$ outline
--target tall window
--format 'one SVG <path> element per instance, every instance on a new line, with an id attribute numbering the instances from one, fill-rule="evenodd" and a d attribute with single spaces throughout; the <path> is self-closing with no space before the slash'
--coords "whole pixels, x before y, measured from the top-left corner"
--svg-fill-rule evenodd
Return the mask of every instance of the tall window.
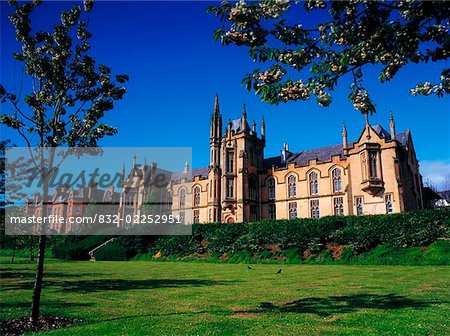
<path id="1" fill-rule="evenodd" d="M 288 191 L 289 197 L 295 197 L 296 195 L 296 177 L 294 175 L 290 175 L 288 178 Z"/>
<path id="2" fill-rule="evenodd" d="M 289 219 L 293 219 L 297 218 L 297 202 L 290 202 L 289 205 Z"/>
<path id="3" fill-rule="evenodd" d="M 194 220 L 193 218 L 194 223 L 199 223 L 200 221 L 199 214 L 200 216 L 200 211 L 198 210 L 194 210 Z"/>
<path id="4" fill-rule="evenodd" d="M 254 154 L 253 147 L 250 147 L 249 154 L 250 164 L 252 164 L 253 166 L 254 160 Z"/>
<path id="5" fill-rule="evenodd" d="M 75 205 L 74 208 L 74 214 L 76 215 L 80 215 L 81 213 L 81 206 L 79 205 Z"/>
<path id="6" fill-rule="evenodd" d="M 344 214 L 344 208 L 343 201 L 343 197 L 337 197 L 333 199 L 334 211 L 334 215 L 337 216 L 343 216 Z"/>
<path id="7" fill-rule="evenodd" d="M 180 208 L 183 208 L 185 206 L 186 198 L 186 190 L 184 188 L 179 191 L 179 204 Z"/>
<path id="8" fill-rule="evenodd" d="M 357 215 L 362 215 L 363 213 L 363 197 L 361 196 L 359 196 L 355 198 L 356 207 L 356 211 Z"/>
<path id="9" fill-rule="evenodd" d="M 392 195 L 393 194 L 386 194 L 385 197 L 386 213 L 388 213 L 388 214 L 393 212 Z"/>
<path id="10" fill-rule="evenodd" d="M 378 177 L 377 170 L 377 152 L 370 152 L 369 155 L 369 169 L 370 177 L 373 178 L 374 178 Z"/>
<path id="11" fill-rule="evenodd" d="M 200 188 L 201 187 L 197 186 L 194 188 L 193 197 L 194 199 L 193 200 L 194 206 L 199 206 L 200 204 Z"/>
<path id="12" fill-rule="evenodd" d="M 230 178 L 226 180 L 226 197 L 229 198 L 233 198 L 234 196 L 234 180 Z"/>
<path id="13" fill-rule="evenodd" d="M 337 168 L 336 168 L 332 170 L 333 188 L 333 192 L 342 192 L 342 182 L 341 169 Z"/>
<path id="14" fill-rule="evenodd" d="M 226 173 L 233 173 L 234 169 L 234 153 L 232 152 L 227 152 L 226 161 Z"/>
<path id="15" fill-rule="evenodd" d="M 249 199 L 255 201 L 257 198 L 257 185 L 255 177 L 254 178 L 253 176 L 249 178 Z"/>
<path id="16" fill-rule="evenodd" d="M 269 203 L 269 218 L 272 219 L 276 219 L 276 205 L 273 203 Z"/>
<path id="17" fill-rule="evenodd" d="M 315 172 L 311 172 L 309 175 L 310 193 L 312 195 L 318 194 L 318 174 Z"/>
<path id="18" fill-rule="evenodd" d="M 179 213 L 179 217 L 178 220 L 181 224 L 185 224 L 185 213 L 184 211 L 180 211 Z"/>
<path id="19" fill-rule="evenodd" d="M 268 191 L 270 201 L 275 199 L 275 180 L 274 178 L 270 178 L 268 181 Z"/>
<path id="20" fill-rule="evenodd" d="M 250 208 L 250 221 L 253 222 L 257 221 L 257 206 L 255 205 L 251 205 Z"/>
<path id="21" fill-rule="evenodd" d="M 311 200 L 310 203 L 311 218 L 319 218 L 320 216 L 319 204 L 319 200 Z"/>
<path id="22" fill-rule="evenodd" d="M 362 179 L 363 181 L 367 180 L 367 176 L 366 159 L 366 155 L 364 152 L 360 154 L 361 168 L 361 173 Z"/>

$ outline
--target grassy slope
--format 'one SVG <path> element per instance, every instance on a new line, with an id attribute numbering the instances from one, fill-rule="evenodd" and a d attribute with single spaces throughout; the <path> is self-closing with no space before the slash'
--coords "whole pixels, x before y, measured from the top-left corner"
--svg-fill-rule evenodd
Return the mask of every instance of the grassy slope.
<path id="1" fill-rule="evenodd" d="M 84 322 L 69 328 L 46 333 L 46 335 L 95 335 L 99 334 L 143 335 L 244 335 L 330 335 L 444 335 L 450 333 L 448 322 L 449 302 L 449 268 L 444 266 L 364 266 L 330 265 L 256 265 L 253 270 L 248 270 L 246 265 L 233 264 L 130 262 L 62 262 L 50 259 L 46 266 L 46 283 L 43 294 L 43 313 L 84 319 Z M 3 258 L 0 298 L 1 306 L 1 319 L 28 315 L 33 277 L 33 264 L 6 264 L 7 258 Z M 274 274 L 279 267 L 284 268 L 281 275 Z"/>

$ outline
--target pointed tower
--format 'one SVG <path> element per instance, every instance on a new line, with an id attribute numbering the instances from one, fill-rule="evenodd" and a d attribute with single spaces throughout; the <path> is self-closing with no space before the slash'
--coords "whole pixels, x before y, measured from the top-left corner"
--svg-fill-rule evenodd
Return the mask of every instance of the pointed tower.
<path id="1" fill-rule="evenodd" d="M 222 116 L 220 112 L 218 95 L 216 93 L 210 127 L 210 166 L 208 176 L 209 183 L 208 190 L 208 208 L 207 221 L 212 222 L 220 222 L 221 218 L 220 206 L 221 174 L 221 150 L 220 152 L 222 137 Z"/>
<path id="2" fill-rule="evenodd" d="M 343 146 L 344 154 L 348 149 L 348 142 L 346 126 L 345 122 L 343 122 L 342 128 L 342 132 Z"/>
<path id="3" fill-rule="evenodd" d="M 390 129 L 391 139 L 394 140 L 396 139 L 395 122 L 393 116 L 392 111 L 390 111 Z"/>
<path id="4" fill-rule="evenodd" d="M 342 129 L 343 146 L 344 149 L 348 147 L 347 133 L 346 126 L 345 122 L 343 122 Z"/>
<path id="5" fill-rule="evenodd" d="M 210 166 L 215 167 L 220 166 L 220 145 L 221 141 L 222 121 L 222 117 L 220 113 L 219 102 L 218 96 L 216 93 L 214 104 L 213 112 L 211 120 L 210 129 Z"/>
<path id="6" fill-rule="evenodd" d="M 369 117 L 368 113 L 363 114 L 365 115 L 365 129 L 367 130 L 367 134 L 366 136 L 367 140 L 370 140 L 371 138 L 370 129 L 371 129 L 369 121 Z"/>
<path id="7" fill-rule="evenodd" d="M 247 119 L 246 104 L 244 104 L 243 107 L 242 118 L 241 116 L 242 129 L 243 131 L 247 131 Z"/>
<path id="8" fill-rule="evenodd" d="M 262 117 L 261 128 L 261 136 L 263 141 L 265 141 L 265 130 L 266 132 L 265 126 L 265 122 L 264 117 Z"/>

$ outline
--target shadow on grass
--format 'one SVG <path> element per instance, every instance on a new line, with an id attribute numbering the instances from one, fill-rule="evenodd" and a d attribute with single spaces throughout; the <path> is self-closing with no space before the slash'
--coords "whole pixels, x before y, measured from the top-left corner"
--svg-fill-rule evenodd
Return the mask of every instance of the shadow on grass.
<path id="1" fill-rule="evenodd" d="M 12 270 L 14 271 L 9 270 L 5 271 L 0 268 L 0 279 L 18 279 L 16 280 L 35 278 L 35 270 L 33 269 L 27 270 Z M 96 273 L 80 273 L 67 275 L 69 274 L 62 272 L 54 272 L 44 271 L 44 278 L 63 278 L 68 276 L 72 278 L 76 277 L 77 278 L 88 276 L 90 277 L 95 276 L 101 276 L 104 274 Z"/>
<path id="2" fill-rule="evenodd" d="M 423 309 L 432 305 L 444 303 L 444 301 L 434 300 L 436 301 L 417 300 L 394 294 L 381 295 L 373 294 L 356 294 L 345 296 L 333 296 L 322 298 L 306 298 L 297 300 L 278 306 L 268 302 L 261 302 L 259 308 L 252 310 L 206 310 L 186 312 L 187 311 L 179 312 L 176 311 L 162 314 L 155 314 L 135 315 L 111 318 L 102 320 L 103 321 L 109 321 L 124 320 L 138 318 L 179 315 L 195 315 L 208 314 L 224 316 L 239 315 L 245 316 L 272 313 L 286 313 L 309 314 L 315 314 L 324 318 L 330 317 L 339 314 L 356 312 L 361 309 L 375 309 L 386 310 L 412 308 L 415 309 Z"/>
<path id="3" fill-rule="evenodd" d="M 44 280 L 44 287 L 56 289 L 60 288 L 60 290 L 78 293 L 90 293 L 102 291 L 121 291 L 164 288 L 191 287 L 225 285 L 236 281 L 219 281 L 213 280 L 191 279 L 180 280 L 178 279 L 158 279 L 136 280 L 112 279 L 103 279 L 100 280 L 61 281 Z M 13 283 L 8 285 L 4 285 L 5 288 L 10 290 L 25 289 L 29 289 L 31 282 L 22 282 L 20 283 Z"/>
<path id="4" fill-rule="evenodd" d="M 429 307 L 434 304 L 440 304 L 444 301 L 436 301 L 412 299 L 404 296 L 392 294 L 381 295 L 373 294 L 355 294 L 344 296 L 333 296 L 322 298 L 305 298 L 293 301 L 280 306 L 276 306 L 269 302 L 262 302 L 259 308 L 253 312 L 271 312 L 294 313 L 304 313 L 315 314 L 321 317 L 329 317 L 338 314 L 354 312 L 361 309 L 369 309 L 390 310 L 410 308 L 419 309 Z"/>
<path id="5" fill-rule="evenodd" d="M 60 309 L 63 306 L 66 310 L 66 308 L 77 307 L 87 307 L 94 306 L 94 304 L 90 303 L 79 302 L 55 301 L 49 301 L 43 300 L 41 303 L 41 308 L 49 307 L 50 308 L 56 308 Z M 15 303 L 7 302 L 2 302 L 0 307 L 0 311 L 4 309 L 9 310 L 7 309 L 16 308 L 30 308 L 31 310 L 31 302 L 29 301 L 27 302 L 13 302 Z"/>

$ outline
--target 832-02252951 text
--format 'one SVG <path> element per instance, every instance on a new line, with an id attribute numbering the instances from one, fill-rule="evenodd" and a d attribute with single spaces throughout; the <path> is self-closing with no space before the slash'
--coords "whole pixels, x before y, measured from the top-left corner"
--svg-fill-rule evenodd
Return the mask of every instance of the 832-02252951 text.
<path id="1" fill-rule="evenodd" d="M 34 215 L 30 216 L 10 216 L 10 224 L 44 224 L 48 223 L 59 224 L 67 223 L 72 224 L 131 224 L 135 225 L 142 224 L 182 224 L 182 218 L 178 215 L 155 215 L 151 214 L 147 215 L 133 215 L 129 214 L 122 217 L 116 214 L 113 215 L 109 214 L 94 214 L 91 216 L 73 216 L 67 217 L 52 215 L 45 216 L 38 216 Z"/>

